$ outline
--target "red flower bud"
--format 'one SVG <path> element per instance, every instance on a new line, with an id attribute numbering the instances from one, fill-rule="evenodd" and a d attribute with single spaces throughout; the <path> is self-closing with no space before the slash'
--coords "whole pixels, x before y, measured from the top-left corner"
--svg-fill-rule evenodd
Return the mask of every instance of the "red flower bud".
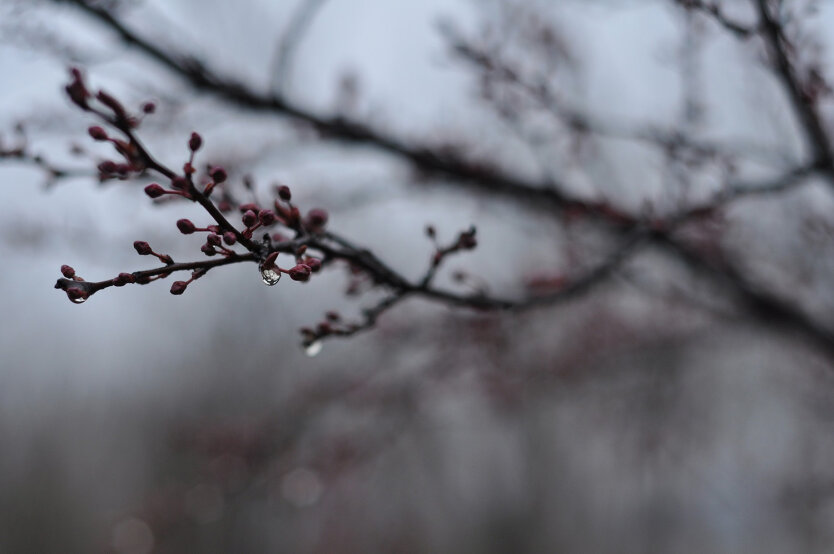
<path id="1" fill-rule="evenodd" d="M 79 287 L 69 286 L 65 291 L 70 300 L 76 303 L 80 303 L 84 301 L 89 296 L 86 291 Z"/>
<path id="2" fill-rule="evenodd" d="M 156 106 L 154 102 L 145 102 L 142 107 L 142 111 L 146 114 L 151 114 L 155 112 L 156 108 Z"/>
<path id="3" fill-rule="evenodd" d="M 217 254 L 216 250 L 211 244 L 207 243 L 201 247 L 201 251 L 208 256 L 213 256 Z"/>
<path id="4" fill-rule="evenodd" d="M 188 283 L 184 281 L 175 281 L 172 285 L 170 290 L 171 294 L 176 295 L 180 295 L 184 293 L 187 287 Z"/>
<path id="5" fill-rule="evenodd" d="M 207 244 L 210 244 L 211 246 L 218 247 L 221 245 L 221 239 L 220 235 L 212 233 L 208 235 L 207 240 Z"/>
<path id="6" fill-rule="evenodd" d="M 191 234 L 195 232 L 196 227 L 193 222 L 188 219 L 181 219 L 176 222 L 176 224 L 181 233 L 186 234 Z"/>
<path id="7" fill-rule="evenodd" d="M 278 186 L 278 194 L 281 199 L 287 202 L 291 201 L 291 191 L 289 187 L 285 185 Z"/>
<path id="8" fill-rule="evenodd" d="M 132 274 L 123 272 L 119 274 L 116 278 L 113 279 L 113 285 L 119 287 L 123 286 L 129 283 L 134 283 L 135 279 Z"/>
<path id="9" fill-rule="evenodd" d="M 165 189 L 158 184 L 154 183 L 145 187 L 144 192 L 151 198 L 157 198 L 165 194 Z"/>
<path id="10" fill-rule="evenodd" d="M 152 254 L 152 250 L 150 246 L 147 242 L 141 241 L 134 241 L 133 245 L 138 254 L 143 255 L 148 255 Z"/>
<path id="11" fill-rule="evenodd" d="M 189 147 L 192 152 L 196 152 L 200 148 L 202 144 L 202 139 L 200 135 L 196 132 L 192 132 L 189 142 Z"/>
<path id="12" fill-rule="evenodd" d="M 476 232 L 475 228 L 473 227 L 467 231 L 460 234 L 458 238 L 458 246 L 463 249 L 474 249 L 477 245 L 477 241 L 475 236 Z"/>
<path id="13" fill-rule="evenodd" d="M 232 232 L 227 232 L 223 234 L 223 241 L 225 244 L 230 246 L 235 244 L 237 239 L 236 240 L 236 235 Z"/>
<path id="14" fill-rule="evenodd" d="M 274 267 L 279 254 L 277 251 L 269 254 L 262 264 L 263 268 L 270 269 Z"/>
<path id="15" fill-rule="evenodd" d="M 89 135 L 95 140 L 100 141 L 108 140 L 108 136 L 106 132 L 102 127 L 98 126 L 91 126 L 88 130 Z"/>
<path id="16" fill-rule="evenodd" d="M 304 264 L 298 264 L 289 270 L 288 274 L 292 280 L 301 282 L 308 281 L 310 277 L 311 271 L 310 267 Z"/>
<path id="17" fill-rule="evenodd" d="M 72 279 L 75 275 L 75 269 L 68 265 L 62 265 L 61 268 L 61 272 L 65 278 L 70 279 Z"/>
<path id="18" fill-rule="evenodd" d="M 109 160 L 106 160 L 99 163 L 97 167 L 100 173 L 105 174 L 111 174 L 116 172 L 117 168 L 117 164 L 113 161 Z"/>
<path id="19" fill-rule="evenodd" d="M 258 218 L 255 212 L 250 209 L 243 214 L 242 219 L 243 224 L 247 227 L 252 227 L 258 222 Z"/>
<path id="20" fill-rule="evenodd" d="M 306 224 L 307 226 L 314 229 L 322 228 L 326 224 L 328 220 L 328 214 L 325 210 L 321 209 L 312 209 L 307 213 Z"/>
<path id="21" fill-rule="evenodd" d="M 216 167 L 211 170 L 210 175 L 212 179 L 215 183 L 224 183 L 227 179 L 227 174 L 225 170 L 221 167 Z"/>
<path id="22" fill-rule="evenodd" d="M 258 214 L 258 219 L 263 226 L 269 226 L 275 223 L 276 219 L 277 219 L 275 213 L 271 210 L 261 210 Z"/>
<path id="23" fill-rule="evenodd" d="M 72 102 L 85 110 L 89 110 L 89 106 L 87 100 L 90 96 L 90 94 L 84 85 L 83 78 L 80 71 L 76 68 L 71 68 L 70 72 L 72 76 L 72 82 L 64 88 L 65 89 Z"/>
<path id="24" fill-rule="evenodd" d="M 310 268 L 312 272 L 316 272 L 320 271 L 322 267 L 322 263 L 320 259 L 316 258 L 309 257 L 305 259 L 305 264 Z"/>

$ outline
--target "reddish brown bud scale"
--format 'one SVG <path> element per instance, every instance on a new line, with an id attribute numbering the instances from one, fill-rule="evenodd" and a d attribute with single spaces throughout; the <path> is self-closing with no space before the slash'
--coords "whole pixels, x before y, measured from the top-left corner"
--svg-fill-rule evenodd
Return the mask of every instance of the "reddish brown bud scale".
<path id="1" fill-rule="evenodd" d="M 157 198 L 165 194 L 165 190 L 158 184 L 154 183 L 145 187 L 144 192 L 151 198 Z"/>
<path id="2" fill-rule="evenodd" d="M 312 209 L 308 212 L 306 221 L 308 226 L 312 228 L 320 228 L 325 226 L 328 220 L 329 216 L 326 210 L 316 208 Z"/>
<path id="3" fill-rule="evenodd" d="M 276 217 L 275 213 L 271 210 L 261 210 L 258 214 L 258 219 L 263 226 L 268 226 L 273 225 L 276 221 Z"/>
<path id="4" fill-rule="evenodd" d="M 188 283 L 184 281 L 175 281 L 172 285 L 170 290 L 171 294 L 176 295 L 180 295 L 184 293 L 187 287 Z"/>
<path id="5" fill-rule="evenodd" d="M 119 287 L 123 286 L 130 283 L 132 283 L 136 280 L 132 274 L 123 272 L 119 274 L 116 278 L 113 279 L 113 285 Z"/>
<path id="6" fill-rule="evenodd" d="M 278 186 L 278 195 L 280 199 L 286 202 L 290 201 L 292 196 L 291 191 L 289 187 L 285 185 Z"/>
<path id="7" fill-rule="evenodd" d="M 111 174 L 116 172 L 117 168 L 117 164 L 110 160 L 106 160 L 99 163 L 97 167 L 100 173 L 105 174 Z"/>
<path id="8" fill-rule="evenodd" d="M 225 170 L 221 167 L 215 167 L 210 171 L 210 176 L 214 182 L 218 184 L 227 181 L 227 174 Z"/>
<path id="9" fill-rule="evenodd" d="M 305 263 L 314 273 L 320 271 L 322 267 L 322 261 L 317 258 L 313 258 L 309 257 L 305 259 Z"/>
<path id="10" fill-rule="evenodd" d="M 62 265 L 61 267 L 61 271 L 62 275 L 66 278 L 71 279 L 75 276 L 75 269 L 68 265 Z"/>
<path id="11" fill-rule="evenodd" d="M 106 132 L 102 127 L 98 126 L 91 126 L 88 130 L 89 135 L 95 140 L 100 141 L 104 141 L 108 139 L 108 136 Z"/>
<path id="12" fill-rule="evenodd" d="M 255 212 L 251 210 L 249 210 L 243 214 L 242 219 L 243 224 L 247 227 L 252 227 L 258 222 L 258 218 Z"/>
<path id="13" fill-rule="evenodd" d="M 177 227 L 181 233 L 186 234 L 193 234 L 196 229 L 196 225 L 188 219 L 181 219 L 176 222 Z"/>
<path id="14" fill-rule="evenodd" d="M 202 139 L 200 135 L 196 132 L 192 132 L 189 142 L 189 147 L 192 152 L 199 150 L 202 145 Z"/>
<path id="15" fill-rule="evenodd" d="M 279 254 L 278 252 L 271 252 L 263 262 L 263 267 L 266 269 L 270 269 L 274 267 L 276 261 Z"/>
<path id="16" fill-rule="evenodd" d="M 292 280 L 297 281 L 304 282 L 309 280 L 311 272 L 311 268 L 304 264 L 298 264 L 289 270 L 288 273 Z"/>
<path id="17" fill-rule="evenodd" d="M 143 255 L 149 255 L 153 253 L 151 247 L 147 242 L 141 241 L 134 241 L 133 245 L 138 254 Z"/>

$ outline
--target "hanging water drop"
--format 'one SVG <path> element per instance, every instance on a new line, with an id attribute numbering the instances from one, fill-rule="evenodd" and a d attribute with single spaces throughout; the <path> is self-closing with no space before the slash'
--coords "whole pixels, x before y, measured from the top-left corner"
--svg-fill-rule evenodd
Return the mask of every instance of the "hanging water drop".
<path id="1" fill-rule="evenodd" d="M 281 273 L 275 269 L 271 268 L 269 269 L 262 269 L 261 272 L 262 279 L 265 284 L 269 286 L 273 286 L 278 283 L 281 277 Z"/>
<path id="2" fill-rule="evenodd" d="M 309 357 L 314 357 L 320 353 L 322 349 L 322 340 L 316 340 L 304 346 L 305 354 Z"/>
<path id="3" fill-rule="evenodd" d="M 87 298 L 83 296 L 79 296 L 77 297 L 70 297 L 71 302 L 75 303 L 76 304 L 81 304 L 85 302 Z"/>

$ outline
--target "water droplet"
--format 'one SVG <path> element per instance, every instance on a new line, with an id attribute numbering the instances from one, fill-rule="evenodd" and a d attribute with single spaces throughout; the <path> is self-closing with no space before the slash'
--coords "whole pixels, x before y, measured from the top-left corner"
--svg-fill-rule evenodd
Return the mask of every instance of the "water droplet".
<path id="1" fill-rule="evenodd" d="M 322 344 L 321 340 L 316 340 L 304 346 L 306 356 L 313 357 L 317 355 L 321 352 L 322 348 Z"/>
<path id="2" fill-rule="evenodd" d="M 261 272 L 262 279 L 265 284 L 269 286 L 273 286 L 278 283 L 281 277 L 281 273 L 273 269 L 262 269 Z"/>
<path id="3" fill-rule="evenodd" d="M 70 298 L 70 299 L 73 303 L 77 304 L 81 304 L 85 302 L 86 300 L 86 298 L 82 296 L 78 296 L 80 297 Z"/>

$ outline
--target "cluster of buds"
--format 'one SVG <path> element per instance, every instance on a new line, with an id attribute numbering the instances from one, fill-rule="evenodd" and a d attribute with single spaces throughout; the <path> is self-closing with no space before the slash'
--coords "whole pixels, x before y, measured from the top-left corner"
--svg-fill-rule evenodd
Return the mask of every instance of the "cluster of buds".
<path id="1" fill-rule="evenodd" d="M 72 70 L 72 82 L 65 88 L 71 100 L 82 109 L 98 117 L 103 123 L 116 131 L 115 135 L 104 126 L 94 125 L 87 129 L 92 140 L 111 144 L 120 157 L 119 161 L 103 161 L 98 166 L 101 178 L 128 178 L 134 175 L 155 172 L 167 180 L 167 186 L 155 181 L 144 188 L 145 194 L 153 200 L 164 198 L 199 204 L 211 220 L 205 223 L 187 218 L 177 219 L 175 226 L 182 235 L 204 235 L 200 250 L 205 257 L 192 262 L 175 262 L 170 255 L 154 251 L 147 241 L 134 241 L 133 246 L 138 255 L 156 258 L 162 264 L 154 268 L 119 274 L 113 278 L 97 282 L 84 281 L 70 266 L 63 266 L 55 288 L 62 289 L 73 303 L 81 303 L 99 290 L 131 284 L 144 285 L 179 272 L 189 272 L 190 279 L 173 281 L 169 291 L 174 295 L 182 295 L 192 283 L 213 268 L 234 263 L 253 262 L 257 264 L 263 283 L 272 286 L 279 282 L 284 273 L 294 282 L 306 282 L 323 268 L 325 262 L 333 259 L 346 261 L 356 275 L 364 275 L 372 285 L 387 284 L 394 293 L 376 307 L 364 311 L 365 319 L 358 323 L 345 323 L 336 312 L 331 312 L 314 328 L 302 329 L 303 343 L 308 354 L 315 355 L 321 347 L 321 339 L 332 336 L 348 336 L 372 326 L 379 314 L 412 292 L 428 290 L 430 280 L 445 257 L 455 252 L 473 249 L 477 244 L 474 227 L 459 234 L 454 242 L 444 248 L 437 245 L 429 270 L 421 283 L 413 285 L 377 259 L 367 250 L 355 247 L 327 230 L 330 215 L 323 209 L 315 208 L 303 213 L 295 203 L 289 186 L 281 185 L 274 188 L 274 199 L 267 205 L 237 202 L 230 189 L 228 172 L 222 167 L 206 165 L 206 172 L 200 176 L 195 168 L 195 157 L 203 145 L 203 138 L 194 131 L 187 141 L 188 157 L 178 172 L 156 160 L 138 139 L 135 131 L 144 116 L 154 113 L 155 107 L 151 102 L 143 104 L 140 115 L 133 115 L 117 100 L 105 92 L 91 93 L 78 70 Z M 289 256 L 295 263 L 279 265 L 279 255 Z M 243 186 L 251 192 L 253 186 L 250 179 L 244 177 Z M 431 228 L 427 231 L 434 241 L 435 232 Z"/>
<path id="2" fill-rule="evenodd" d="M 323 232 L 328 220 L 327 211 L 312 208 L 303 218 L 298 207 L 292 203 L 292 194 L 288 186 L 276 187 L 273 206 L 263 208 L 254 203 L 238 205 L 242 229 L 236 226 L 222 214 L 229 213 L 235 204 L 227 190 L 223 192 L 223 207 L 211 200 L 212 193 L 228 182 L 226 169 L 211 165 L 199 187 L 196 183 L 195 156 L 203 145 L 203 138 L 196 132 L 191 133 L 187 143 L 189 157 L 178 173 L 158 163 L 137 139 L 134 132 L 142 118 L 131 115 L 121 103 L 106 92 L 91 93 L 78 69 L 71 71 L 72 79 L 66 90 L 71 100 L 84 111 L 92 113 L 121 134 L 117 137 L 110 135 L 102 125 L 89 126 L 88 133 L 93 140 L 111 143 L 123 160 L 102 162 L 98 167 L 102 177 L 116 175 L 126 178 L 132 174 L 152 170 L 167 177 L 169 184 L 151 183 L 144 188 L 145 194 L 153 200 L 166 196 L 199 203 L 214 220 L 201 227 L 189 219 L 183 218 L 176 222 L 177 229 L 184 235 L 205 233 L 205 241 L 199 248 L 204 255 L 217 261 L 201 261 L 176 264 L 170 255 L 157 253 L 144 241 L 136 241 L 133 246 L 139 255 L 156 257 L 164 266 L 154 269 L 120 274 L 112 279 L 95 283 L 84 282 L 68 265 L 61 268 L 63 276 L 55 286 L 63 290 L 73 302 L 80 303 L 97 291 L 110 286 L 123 286 L 127 284 L 144 284 L 167 277 L 175 271 L 191 271 L 191 279 L 174 281 L 170 290 L 173 295 L 181 295 L 193 281 L 201 277 L 212 267 L 240 261 L 257 261 L 265 283 L 276 284 L 284 272 L 294 281 L 305 282 L 322 269 L 322 259 L 308 254 L 305 239 Z M 295 257 L 295 265 L 285 268 L 276 264 L 280 252 Z M 154 103 L 145 103 L 140 111 L 147 116 L 155 111 Z M 266 231 L 262 240 L 254 241 L 255 231 Z M 294 237 L 286 238 L 287 231 Z"/>

